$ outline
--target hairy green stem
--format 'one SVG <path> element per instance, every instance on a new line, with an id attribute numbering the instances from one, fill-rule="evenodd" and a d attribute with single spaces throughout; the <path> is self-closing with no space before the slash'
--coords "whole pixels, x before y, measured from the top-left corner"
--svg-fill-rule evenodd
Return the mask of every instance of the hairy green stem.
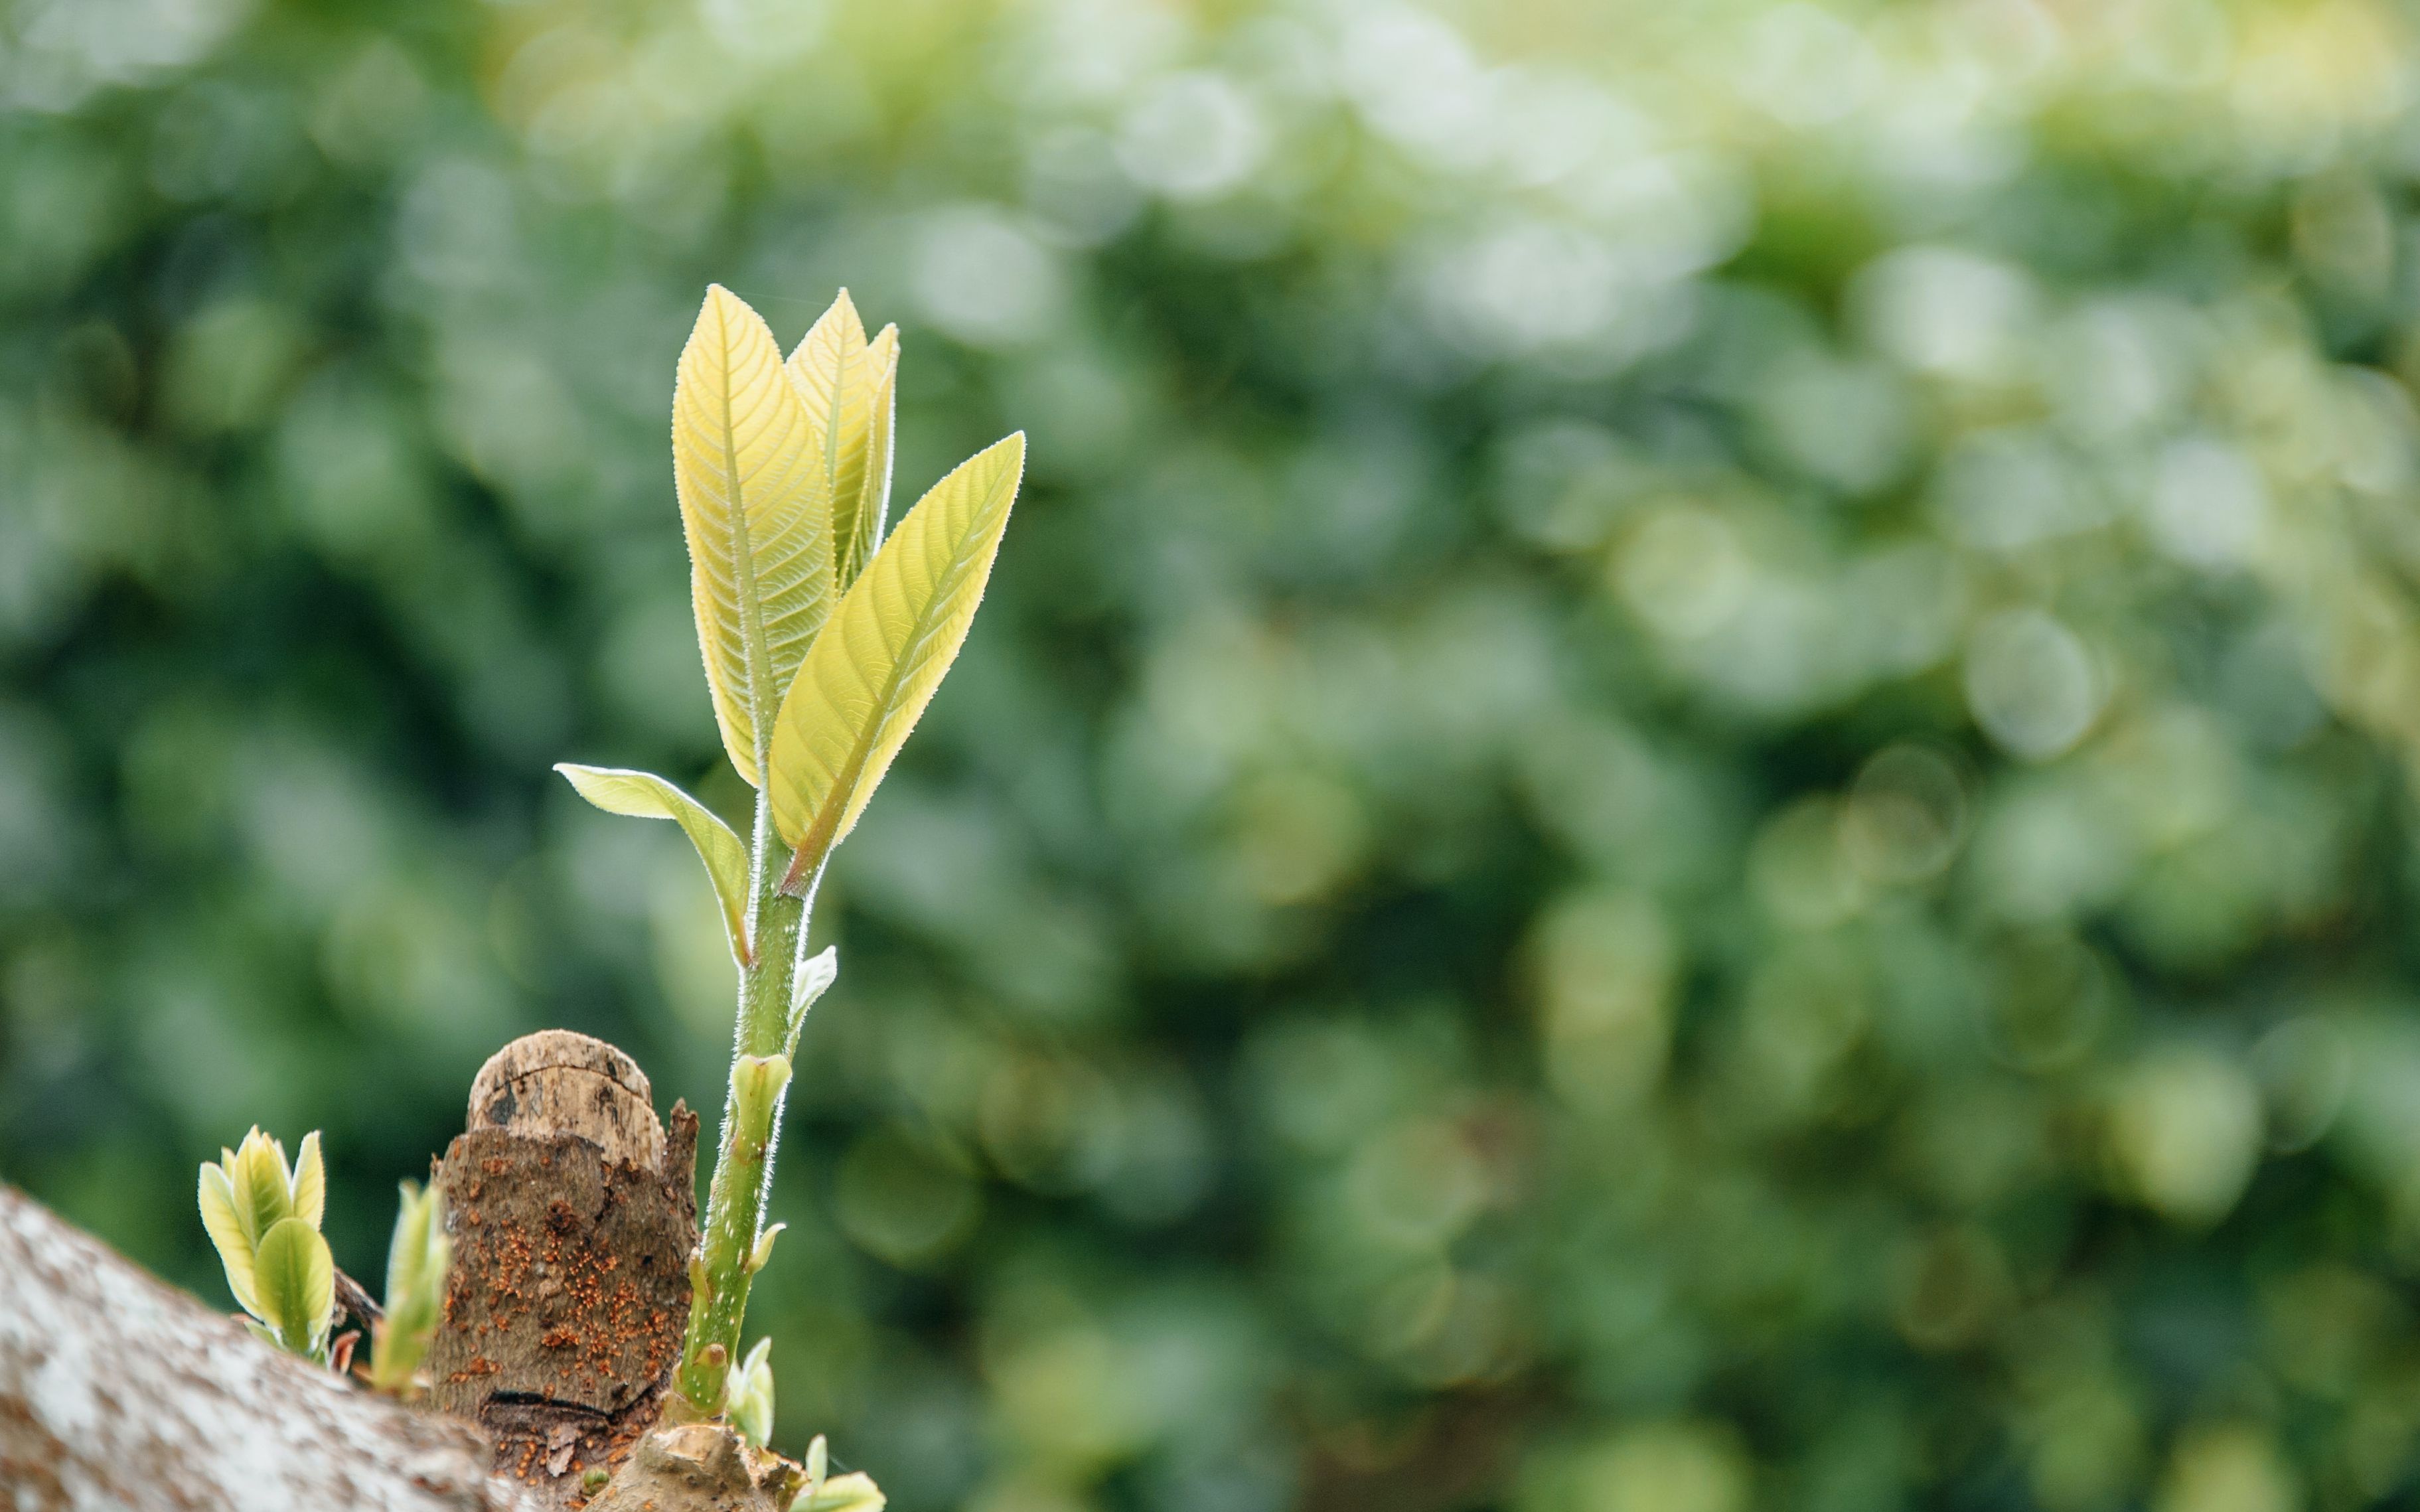
<path id="1" fill-rule="evenodd" d="M 729 1365 L 737 1359 L 740 1331 L 756 1258 L 789 1067 L 783 1052 L 793 984 L 808 914 L 805 899 L 783 896 L 780 886 L 788 858 L 774 832 L 768 801 L 759 792 L 752 850 L 752 959 L 741 964 L 734 1056 L 699 1254 L 691 1261 L 692 1299 L 678 1381 L 679 1392 L 695 1414 L 711 1417 L 724 1411 Z"/>

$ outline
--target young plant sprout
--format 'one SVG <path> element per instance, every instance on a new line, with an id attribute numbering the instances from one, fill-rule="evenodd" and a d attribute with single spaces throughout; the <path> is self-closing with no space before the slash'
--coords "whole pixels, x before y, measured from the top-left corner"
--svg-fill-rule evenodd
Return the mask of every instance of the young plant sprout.
<path id="1" fill-rule="evenodd" d="M 281 1144 L 254 1128 L 239 1147 L 200 1167 L 198 1202 L 206 1228 L 222 1260 L 228 1285 L 256 1335 L 318 1364 L 332 1364 L 328 1334 L 336 1312 L 335 1269 L 321 1229 L 326 1184 L 318 1130 L 305 1135 L 290 1169 Z M 410 1396 L 420 1383 L 416 1374 L 439 1322 L 451 1254 L 440 1194 L 406 1183 L 390 1249 L 385 1316 L 376 1322 L 368 1380 L 375 1390 Z M 342 1349 L 334 1367 L 345 1369 Z"/>
<path id="2" fill-rule="evenodd" d="M 250 1318 L 247 1325 L 257 1336 L 318 1364 L 327 1364 L 328 1332 L 335 1312 L 334 1263 L 319 1228 L 324 1210 L 325 1182 L 318 1131 L 305 1135 L 293 1166 L 288 1166 L 282 1145 L 255 1127 L 236 1150 L 222 1149 L 222 1161 L 200 1166 L 198 1201 L 205 1226 L 221 1258 L 229 1289 Z"/>
<path id="3" fill-rule="evenodd" d="M 696 847 L 719 900 L 738 980 L 733 1059 L 702 1234 L 688 1265 L 691 1306 L 667 1414 L 677 1421 L 722 1420 L 757 1449 L 772 1430 L 774 1390 L 768 1338 L 741 1361 L 737 1352 L 752 1277 L 767 1264 L 782 1225 L 763 1223 L 780 1115 L 806 1013 L 838 974 L 834 950 L 806 951 L 810 905 L 832 850 L 849 833 L 959 650 L 983 595 L 1022 475 L 1024 436 L 1014 434 L 958 465 L 886 533 L 898 339 L 894 327 L 868 338 L 845 289 L 786 360 L 758 314 L 725 289 L 711 287 L 678 365 L 673 416 L 674 469 L 706 681 L 725 753 L 756 794 L 748 838 L 661 776 L 565 763 L 557 768 L 584 798 L 612 813 L 675 820 Z M 199 1207 L 236 1298 L 261 1336 L 318 1363 L 328 1363 L 338 1278 L 319 1227 L 325 1193 L 318 1133 L 306 1137 L 291 1168 L 280 1145 L 256 1130 L 200 1173 Z M 413 1394 L 442 1316 L 451 1253 L 440 1194 L 406 1184 L 390 1252 L 385 1316 L 375 1320 L 367 1382 L 398 1397 Z M 819 1438 L 797 1484 L 793 1512 L 879 1512 L 884 1497 L 863 1473 L 829 1476 Z M 334 1351 L 344 1370 L 351 1334 Z"/>
<path id="4" fill-rule="evenodd" d="M 433 1185 L 425 1191 L 407 1181 L 399 1184 L 401 1201 L 389 1252 L 384 1316 L 374 1324 L 369 1382 L 374 1389 L 409 1399 L 425 1385 L 418 1373 L 442 1317 L 442 1304 L 451 1259 L 451 1242 L 446 1231 L 442 1197 Z"/>
<path id="5" fill-rule="evenodd" d="M 690 560 L 693 604 L 710 697 L 727 756 L 757 794 L 748 840 L 675 786 L 650 773 L 566 764 L 557 768 L 588 801 L 613 813 L 675 820 L 697 848 L 718 896 L 738 977 L 733 1063 L 699 1250 L 690 1261 L 692 1294 L 675 1408 L 697 1419 L 736 1415 L 743 1394 L 754 1426 L 769 1416 L 770 1369 L 761 1350 L 735 1370 L 750 1280 L 768 1261 L 778 1228 L 762 1224 L 781 1110 L 804 1015 L 837 974 L 834 952 L 806 953 L 808 910 L 831 851 L 847 835 L 957 653 L 983 594 L 1021 476 L 1024 437 L 1016 433 L 967 460 L 932 488 L 886 538 L 898 337 L 891 326 L 869 339 L 845 289 L 785 361 L 759 315 L 719 285 L 709 289 L 678 366 L 673 414 L 674 475 Z"/>

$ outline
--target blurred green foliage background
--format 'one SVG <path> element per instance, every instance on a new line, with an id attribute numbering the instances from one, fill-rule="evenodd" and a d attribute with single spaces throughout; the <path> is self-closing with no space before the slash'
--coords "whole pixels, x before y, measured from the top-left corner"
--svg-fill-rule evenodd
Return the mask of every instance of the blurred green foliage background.
<path id="1" fill-rule="evenodd" d="M 375 1278 L 394 1193 L 458 1129 L 470 1074 L 506 1037 L 560 1023 L 628 1047 L 671 1099 L 719 1108 L 733 974 L 707 888 L 676 831 L 591 813 L 547 769 L 559 758 L 660 769 L 735 812 L 696 656 L 666 444 L 673 361 L 706 281 L 730 284 L 794 340 L 840 284 L 905 332 L 897 504 L 1008 429 L 1032 432 L 1029 485 L 965 659 L 838 864 L 815 922 L 845 971 L 808 1028 L 773 1210 L 791 1229 L 757 1290 L 789 1448 L 820 1428 L 907 1511 L 1847 1512 L 1902 1507 L 2251 1512 L 2420 1504 L 2420 1010 L 2410 771 L 2420 743 L 2420 527 L 2411 382 L 2420 377 L 2420 34 L 2385 0 L 1971 0 L 1907 5 L 1388 0 L 0 1 L 0 1174 L 223 1306 L 192 1196 L 195 1163 L 246 1130 L 326 1130 L 338 1263 Z"/>

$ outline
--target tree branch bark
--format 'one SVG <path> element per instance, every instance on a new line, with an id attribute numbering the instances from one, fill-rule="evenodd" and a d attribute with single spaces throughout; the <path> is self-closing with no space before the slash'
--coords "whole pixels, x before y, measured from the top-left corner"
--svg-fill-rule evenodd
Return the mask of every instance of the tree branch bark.
<path id="1" fill-rule="evenodd" d="M 243 1508 L 245 1512 L 331 1512 L 343 1507 L 392 1512 L 526 1512 L 522 1489 L 489 1473 L 491 1446 L 469 1426 L 349 1388 L 332 1375 L 253 1339 L 235 1319 L 208 1310 L 12 1190 L 0 1186 L 0 1506 L 14 1512 L 117 1512 L 121 1509 Z"/>

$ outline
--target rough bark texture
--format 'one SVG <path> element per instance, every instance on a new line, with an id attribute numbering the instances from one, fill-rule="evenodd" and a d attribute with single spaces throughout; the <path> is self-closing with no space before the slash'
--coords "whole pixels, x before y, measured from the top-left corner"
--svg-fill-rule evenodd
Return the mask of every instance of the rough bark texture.
<path id="1" fill-rule="evenodd" d="M 750 1449 L 733 1429 L 718 1423 L 661 1427 L 644 1439 L 604 1490 L 587 1505 L 587 1512 L 784 1512 L 803 1477 L 799 1466 L 778 1455 Z"/>
<path id="2" fill-rule="evenodd" d="M 610 1163 L 627 1163 L 656 1170 L 665 1169 L 667 1133 L 654 1112 L 648 1080 L 631 1058 L 613 1045 L 571 1031 L 550 1030 L 517 1038 L 491 1056 L 472 1083 L 466 1130 L 498 1129 L 532 1136 L 552 1133 L 574 1134 L 597 1145 Z"/>
<path id="3" fill-rule="evenodd" d="M 468 1426 L 405 1410 L 251 1338 L 237 1320 L 203 1308 L 13 1191 L 0 1187 L 0 1507 L 15 1512 L 242 1508 L 242 1512 L 323 1512 L 342 1508 L 429 1512 L 526 1512 L 522 1490 L 489 1474 L 489 1446 Z"/>
<path id="4" fill-rule="evenodd" d="M 688 1259 L 697 1241 L 693 1172 L 697 1118 L 676 1104 L 668 1134 L 654 1114 L 647 1080 L 622 1052 L 583 1036 L 551 1030 L 515 1042 L 494 1056 L 473 1083 L 467 1130 L 435 1166 L 456 1250 L 444 1317 L 428 1357 L 437 1408 L 483 1426 L 496 1441 L 495 1470 L 534 1487 L 547 1506 L 578 1505 L 588 1467 L 616 1464 L 654 1422 L 677 1363 L 689 1308 Z"/>

